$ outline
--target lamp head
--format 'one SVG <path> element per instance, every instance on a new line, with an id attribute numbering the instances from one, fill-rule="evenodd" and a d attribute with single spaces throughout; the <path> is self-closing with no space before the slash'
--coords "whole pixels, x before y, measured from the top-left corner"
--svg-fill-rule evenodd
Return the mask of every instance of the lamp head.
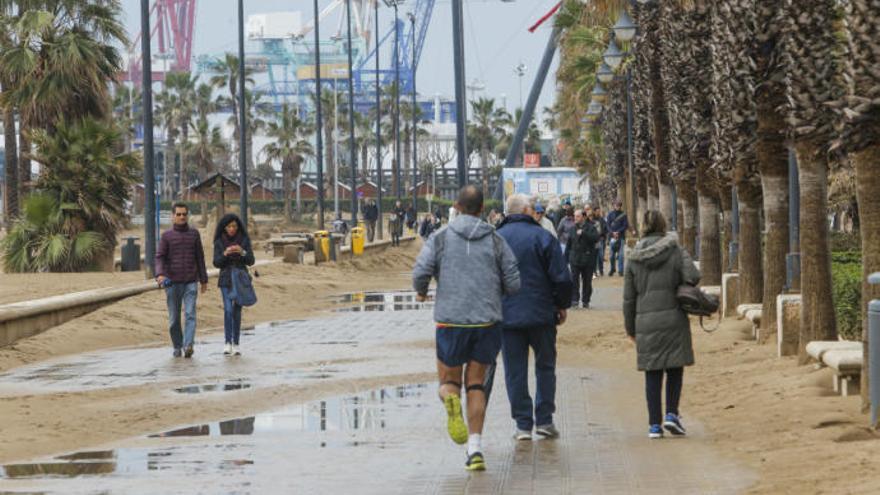
<path id="1" fill-rule="evenodd" d="M 624 55 L 619 48 L 616 43 L 614 37 L 612 37 L 606 50 L 603 55 L 603 59 L 606 64 L 612 69 L 617 69 L 621 64 L 623 60 Z"/>
<path id="2" fill-rule="evenodd" d="M 627 9 L 623 9 L 616 23 L 612 28 L 616 38 L 625 43 L 633 40 L 637 31 L 637 26 L 633 21 L 626 10 Z"/>

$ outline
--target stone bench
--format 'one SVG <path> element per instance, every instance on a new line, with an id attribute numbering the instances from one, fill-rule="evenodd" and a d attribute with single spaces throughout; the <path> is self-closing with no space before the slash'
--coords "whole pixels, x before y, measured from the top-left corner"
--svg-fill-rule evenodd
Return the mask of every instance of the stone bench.
<path id="1" fill-rule="evenodd" d="M 834 373 L 832 386 L 834 391 L 839 393 L 843 396 L 849 396 L 849 384 L 854 378 L 858 378 L 861 372 L 863 359 L 862 343 L 850 341 L 814 341 L 807 344 L 806 352 L 819 362 L 819 366 L 826 366 L 832 369 Z"/>
<path id="2" fill-rule="evenodd" d="M 762 315 L 763 313 L 763 308 L 762 304 L 743 304 L 738 306 L 737 307 L 737 313 L 740 319 L 746 319 L 752 323 L 752 332 L 754 338 L 758 339 Z"/>
<path id="3" fill-rule="evenodd" d="M 266 241 L 268 245 L 272 247 L 273 257 L 283 257 L 285 248 L 287 246 L 297 246 L 302 247 L 303 250 L 306 250 L 308 245 L 308 239 L 299 237 L 291 237 L 285 238 L 273 238 Z"/>
<path id="4" fill-rule="evenodd" d="M 701 287 L 706 294 L 713 295 L 717 297 L 721 298 L 722 294 L 722 290 L 721 286 L 701 286 Z"/>

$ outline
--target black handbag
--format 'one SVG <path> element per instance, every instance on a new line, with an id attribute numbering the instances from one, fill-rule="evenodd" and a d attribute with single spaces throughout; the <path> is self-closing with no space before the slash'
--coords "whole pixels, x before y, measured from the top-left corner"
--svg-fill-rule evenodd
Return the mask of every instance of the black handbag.
<path id="1" fill-rule="evenodd" d="M 717 296 L 708 294 L 698 287 L 687 284 L 682 284 L 677 289 L 677 298 L 680 308 L 688 314 L 700 317 L 700 325 L 703 330 L 710 333 L 718 329 L 720 325 L 720 316 L 718 324 L 710 330 L 703 325 L 703 317 L 709 317 L 718 312 L 720 306 L 720 302 Z"/>

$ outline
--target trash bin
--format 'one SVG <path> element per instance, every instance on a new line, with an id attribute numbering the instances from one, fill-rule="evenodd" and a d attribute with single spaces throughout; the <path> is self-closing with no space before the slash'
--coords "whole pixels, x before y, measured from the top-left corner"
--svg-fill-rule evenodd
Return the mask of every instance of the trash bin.
<path id="1" fill-rule="evenodd" d="M 121 271 L 126 272 L 138 271 L 141 269 L 140 256 L 140 245 L 136 244 L 136 241 L 140 238 L 134 236 L 124 238 L 126 242 L 122 247 L 121 252 Z"/>
<path id="2" fill-rule="evenodd" d="M 355 256 L 359 256 L 363 255 L 364 250 L 365 236 L 365 230 L 361 227 L 357 227 L 352 229 L 351 234 L 351 244 L 352 254 Z"/>
<path id="3" fill-rule="evenodd" d="M 328 231 L 318 231 L 314 233 L 315 251 L 315 259 L 316 263 L 330 261 L 330 235 Z"/>

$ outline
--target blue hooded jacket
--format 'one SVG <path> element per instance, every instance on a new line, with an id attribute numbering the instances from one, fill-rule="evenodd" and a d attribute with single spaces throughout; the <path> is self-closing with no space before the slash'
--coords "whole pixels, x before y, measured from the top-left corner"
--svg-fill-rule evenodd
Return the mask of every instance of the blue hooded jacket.
<path id="1" fill-rule="evenodd" d="M 522 214 L 509 215 L 499 228 L 498 234 L 506 240 L 516 257 L 520 272 L 521 290 L 516 294 L 503 297 L 503 327 L 511 329 L 556 326 L 556 310 L 570 308 L 573 283 L 570 272 L 559 243 L 553 236 L 530 216 Z"/>

